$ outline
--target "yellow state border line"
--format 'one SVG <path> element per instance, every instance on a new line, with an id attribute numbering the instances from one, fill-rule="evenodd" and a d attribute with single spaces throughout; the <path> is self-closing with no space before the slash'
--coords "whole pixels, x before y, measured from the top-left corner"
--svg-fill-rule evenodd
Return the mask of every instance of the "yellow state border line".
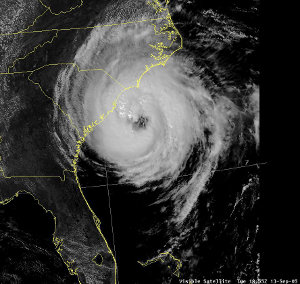
<path id="1" fill-rule="evenodd" d="M 164 56 L 160 59 L 159 58 L 160 56 L 156 57 L 151 54 L 151 58 L 152 56 L 156 60 L 163 60 L 155 64 L 151 64 L 151 66 L 145 65 L 145 71 L 142 73 L 137 81 L 136 85 L 130 86 L 125 88 L 118 94 L 116 98 L 113 102 L 113 107 L 112 109 L 107 111 L 106 114 L 101 114 L 99 115 L 100 121 L 97 119 L 87 126 L 84 129 L 83 137 L 80 137 L 80 140 L 77 141 L 76 152 L 72 163 L 74 170 L 76 169 L 76 165 L 78 160 L 81 147 L 81 146 L 85 141 L 85 139 L 89 133 L 93 131 L 95 127 L 102 123 L 108 116 L 109 114 L 113 112 L 116 107 L 117 102 L 119 98 L 123 93 L 124 92 L 132 88 L 138 88 L 140 87 L 140 83 L 144 75 L 150 70 L 154 67 L 161 66 L 165 66 L 168 60 L 172 55 L 183 47 L 183 40 L 179 32 L 175 27 L 173 23 L 172 23 L 171 27 L 172 26 L 180 37 L 181 41 L 181 43 L 180 47 L 175 50 L 169 55 Z M 174 38 L 168 48 L 170 48 L 176 40 L 178 38 Z M 168 21 L 172 20 L 169 17 Z"/>
<path id="2" fill-rule="evenodd" d="M 85 138 L 81 137 L 80 132 L 74 124 L 70 116 L 62 110 L 61 106 L 55 102 L 52 98 L 48 96 L 39 83 L 33 81 L 30 77 L 34 72 L 49 66 L 66 65 L 71 65 L 75 68 L 77 68 L 78 72 L 97 71 L 102 71 L 111 78 L 120 86 L 124 89 L 124 87 L 119 81 L 114 78 L 107 72 L 103 69 L 97 69 L 99 68 L 91 69 L 82 69 L 75 63 L 57 63 L 55 64 L 48 64 L 31 71 L 18 72 L 10 73 L 3 73 L 9 75 L 29 73 L 27 79 L 34 84 L 38 86 L 40 90 L 47 98 L 51 100 L 53 104 L 57 106 L 62 113 L 67 116 L 72 126 L 77 132 L 78 136 L 80 137 L 80 141 L 84 142 Z M 101 230 L 100 226 L 101 222 L 90 206 L 84 195 L 83 191 L 82 191 L 79 179 L 77 175 L 77 167 L 74 167 L 74 171 L 64 169 L 63 172 L 68 171 L 73 173 L 75 177 L 75 180 L 82 196 L 88 208 L 92 214 L 94 222 L 98 231 L 100 235 L 104 241 L 109 253 L 111 254 L 114 262 L 114 271 L 115 283 L 117 283 L 117 263 L 114 254 L 109 246 L 107 241 Z M 79 280 L 77 271 L 78 267 L 74 269 L 70 267 L 74 261 L 65 261 L 61 253 L 62 249 L 63 239 L 54 238 L 53 241 L 56 246 L 57 251 L 68 268 L 70 274 L 78 276 L 77 277 L 80 284 L 82 282 Z M 3 177 L 8 179 L 13 178 L 59 178 L 63 181 L 65 181 L 65 174 L 63 178 L 59 176 L 6 176 L 3 169 L 0 168 Z M 4 202 L 0 202 L 0 204 L 6 204 L 13 199 L 6 200 Z M 100 266 L 103 266 L 96 263 L 94 259 L 98 254 L 91 260 L 97 265 Z M 56 220 L 55 215 L 49 210 L 52 214 Z M 56 229 L 53 234 L 55 236 Z M 1 141 L 3 140 L 1 135 Z M 34 195 L 31 193 L 32 197 Z M 38 200 L 35 196 L 34 198 Z"/>
<path id="3" fill-rule="evenodd" d="M 91 29 L 107 27 L 115 26 L 132 24 L 146 22 L 156 21 L 160 20 L 164 20 L 165 18 L 161 17 L 163 18 L 158 18 L 148 19 L 133 21 L 124 22 L 111 24 L 98 25 L 92 26 L 82 27 L 62 28 L 47 29 L 39 30 L 27 31 L 25 30 L 13 33 L 4 33 L 0 34 L 0 36 L 8 36 L 22 34 L 40 33 L 44 32 L 59 31 L 57 32 L 63 31 L 82 30 L 87 29 Z"/>
<path id="4" fill-rule="evenodd" d="M 145 267 L 152 264 L 153 263 L 160 261 L 162 263 L 166 262 L 162 258 L 167 256 L 168 254 L 175 262 L 176 260 L 177 264 L 175 271 L 174 270 L 173 274 L 178 277 L 180 276 L 180 272 L 179 271 L 182 266 L 182 262 L 181 260 L 176 258 L 169 252 L 165 252 L 161 253 L 157 256 L 146 261 L 147 262 L 137 261 L 137 262 L 144 267 Z M 170 268 L 169 266 L 168 268 Z"/>
<path id="5" fill-rule="evenodd" d="M 124 86 L 103 69 L 86 69 L 80 70 L 80 67 L 75 63 L 64 63 L 48 64 L 31 71 L 19 71 L 11 73 L 0 73 L 0 75 L 9 75 L 29 73 L 28 80 L 39 87 L 42 93 L 48 98 L 59 108 L 62 113 L 68 117 L 72 125 L 77 132 L 80 138 L 77 142 L 74 158 L 72 161 L 72 166 L 75 171 L 65 170 L 62 172 L 67 171 L 74 173 L 75 179 L 82 196 L 93 216 L 94 222 L 99 232 L 105 243 L 109 253 L 112 255 L 115 265 L 115 283 L 117 283 L 117 263 L 114 255 L 108 244 L 108 243 L 101 230 L 100 226 L 101 222 L 90 206 L 83 193 L 77 173 L 77 163 L 82 144 L 89 133 L 93 131 L 95 127 L 101 123 L 109 114 L 113 112 L 116 107 L 117 101 L 121 94 L 125 91 L 132 88 L 139 88 L 142 77 L 150 70 L 154 67 L 160 66 L 164 66 L 172 55 L 183 47 L 183 41 L 182 37 L 172 21 L 168 8 L 163 8 L 156 11 L 158 12 L 167 11 L 167 17 L 157 19 L 162 19 L 167 20 L 169 25 L 163 29 L 172 27 L 181 40 L 181 46 L 170 54 L 160 59 L 161 54 L 159 53 L 158 57 L 151 55 L 156 60 L 164 60 L 150 66 L 145 65 L 146 70 L 139 77 L 135 86 L 131 86 L 123 89 L 114 101 L 112 109 L 107 111 L 106 115 L 102 114 L 100 117 L 101 121 L 96 120 L 86 127 L 84 127 L 83 138 L 79 133 L 79 131 L 72 121 L 71 117 L 63 111 L 59 104 L 55 103 L 53 99 L 46 94 L 39 83 L 35 82 L 29 78 L 34 72 L 49 66 L 66 65 L 72 65 L 77 68 L 79 72 L 90 71 L 103 71 L 122 87 Z M 57 251 L 68 268 L 70 273 L 79 276 L 76 271 L 78 267 L 74 270 L 69 267 L 75 261 L 65 261 L 60 253 L 60 249 L 63 239 L 54 238 L 53 241 L 57 248 L 58 247 Z M 29 177 L 47 178 L 47 176 L 15 176 L 13 177 L 20 177 L 24 178 Z M 156 32 L 156 26 L 154 25 L 156 35 L 159 34 L 168 33 L 169 31 L 164 32 L 162 27 L 160 32 Z M 144 20 L 140 21 L 121 23 L 122 24 L 127 24 L 148 21 L 150 20 Z M 92 27 L 86 27 L 91 28 L 107 26 L 119 25 L 121 24 L 113 24 L 111 25 L 104 25 Z M 162 5 L 156 0 L 151 0 L 159 7 Z M 177 38 L 173 39 L 173 40 L 168 48 L 171 47 Z M 56 218 L 51 210 L 47 210 L 52 213 L 56 223 Z M 49 177 L 62 178 L 59 176 L 48 176 Z M 169 253 L 174 260 L 178 260 L 173 256 Z M 5 177 L 3 169 L 1 167 L 1 171 Z M 168 4 L 169 0 L 166 0 L 166 4 Z M 55 236 L 56 229 L 53 234 Z M 93 261 L 97 255 L 91 260 Z M 151 20 L 157 20 L 156 18 Z M 70 28 L 65 30 L 71 30 Z M 161 47 L 165 49 L 165 46 Z M 6 178 L 12 178 L 11 176 Z M 0 202 L 1 205 L 4 202 Z M 15 195 L 18 194 L 19 190 Z M 32 196 L 34 195 L 29 192 Z M 81 283 L 79 279 L 77 280 Z"/>
<path id="6" fill-rule="evenodd" d="M 101 71 L 105 73 L 108 76 L 116 83 L 123 88 L 125 88 L 125 86 L 120 82 L 108 73 L 105 69 L 99 68 L 84 69 L 80 69 L 80 66 L 73 62 L 62 62 L 58 63 L 53 63 L 47 64 L 32 70 L 19 71 L 11 72 L 0 72 L 0 75 L 10 75 L 23 74 L 30 73 L 28 77 L 30 77 L 34 72 L 39 71 L 39 70 L 50 66 L 67 65 L 73 65 L 74 69 L 76 67 L 79 73 L 80 72 Z M 15 60 L 22 59 L 20 58 L 19 58 Z M 30 78 L 27 78 L 31 81 L 33 81 L 29 79 Z"/>
<path id="7" fill-rule="evenodd" d="M 25 33 L 27 31 L 36 24 L 37 20 L 45 14 L 48 10 L 46 9 L 43 13 L 39 15 L 33 20 L 32 24 L 29 25 L 24 29 L 18 32 L 10 33 L 6 33 L 0 34 L 0 36 L 2 35 L 6 36 L 4 35 L 15 35 Z"/>
<path id="8" fill-rule="evenodd" d="M 29 72 L 30 73 L 28 77 L 26 78 L 33 84 L 38 86 L 42 93 L 53 102 L 53 104 L 57 106 L 61 111 L 64 115 L 68 117 L 71 123 L 71 124 L 77 132 L 78 136 L 81 137 L 80 133 L 76 126 L 74 125 L 70 115 L 64 112 L 59 104 L 54 101 L 53 98 L 49 97 L 43 89 L 39 83 L 35 82 L 30 78 L 34 72 L 38 71 L 44 68 L 51 66 L 68 65 L 72 65 L 73 67 L 78 69 L 76 70 L 79 72 L 84 72 L 101 71 L 111 78 L 113 81 L 123 88 L 124 88 L 123 84 L 116 79 L 112 76 L 105 70 L 101 68 L 81 69 L 80 70 L 80 66 L 75 63 L 71 63 L 66 62 L 62 63 L 57 63 L 47 64 L 35 69 L 34 70 Z M 24 73 L 28 73 L 28 71 L 24 71 Z"/>
<path id="9" fill-rule="evenodd" d="M 124 89 L 120 92 L 116 98 L 113 103 L 113 108 L 107 112 L 105 116 L 103 113 L 100 117 L 101 121 L 96 120 L 90 125 L 84 129 L 84 137 L 77 141 L 77 148 L 76 153 L 74 157 L 72 165 L 74 169 L 75 176 L 79 187 L 84 199 L 88 205 L 88 203 L 84 196 L 77 174 L 77 162 L 79 157 L 80 149 L 81 151 L 81 146 L 85 140 L 86 136 L 93 131 L 96 126 L 97 126 L 104 120 L 108 117 L 109 113 L 112 113 L 116 107 L 117 101 L 120 96 L 124 92 L 129 89 L 134 88 L 140 88 L 140 83 L 144 75 L 154 67 L 161 66 L 165 66 L 168 60 L 174 53 L 183 48 L 183 41 L 182 37 L 172 21 L 169 12 L 166 18 L 163 18 L 168 20 L 170 26 L 175 29 L 176 34 L 181 38 L 181 43 L 180 47 L 175 50 L 169 55 L 168 54 L 165 58 L 163 57 L 164 60 L 156 64 L 151 64 L 150 68 L 149 66 L 145 65 L 146 70 L 141 74 L 135 86 L 131 86 Z M 169 253 L 173 259 L 179 261 L 179 263 L 176 270 L 173 274 L 177 276 L 179 275 L 179 269 L 181 268 L 182 264 L 180 260 L 175 258 L 174 256 Z M 109 248 L 112 255 L 115 261 L 115 275 L 117 275 L 117 264 L 114 256 L 110 248 Z M 169 47 L 170 48 L 176 40 L 176 37 L 171 43 Z M 155 34 L 160 34 L 156 29 L 155 25 Z M 152 56 L 154 59 L 159 60 L 159 59 Z M 166 31 L 162 33 L 169 33 Z M 89 210 L 93 212 L 92 209 Z M 98 229 L 100 230 L 100 226 Z"/>
<path id="10" fill-rule="evenodd" d="M 20 57 L 18 58 L 13 61 L 12 65 L 8 66 L 7 73 L 13 73 L 9 71 L 11 70 L 10 69 L 14 68 L 18 61 L 24 60 L 25 59 L 30 55 L 36 52 L 38 48 L 43 48 L 45 44 L 50 44 L 55 40 L 53 39 L 58 38 L 58 31 L 56 31 L 55 35 L 49 40 L 46 41 L 34 47 L 32 51 L 31 51 L 24 55 L 26 56 Z M 0 74 L 1 76 L 1 72 Z"/>
<path id="11" fill-rule="evenodd" d="M 74 10 L 81 7 L 83 4 L 83 0 L 80 0 L 80 4 L 79 4 L 74 7 L 70 7 L 69 10 L 65 11 L 61 11 L 58 13 L 54 13 L 51 8 L 52 7 L 45 5 L 47 4 L 44 4 L 42 0 L 38 0 L 39 3 L 44 7 L 52 14 L 56 16 L 60 15 L 61 14 L 66 14 L 73 11 Z"/>
<path id="12" fill-rule="evenodd" d="M 25 33 L 32 27 L 36 24 L 37 20 L 43 16 L 49 11 L 52 14 L 56 16 L 57 16 L 63 13 L 64 14 L 66 14 L 72 11 L 77 8 L 81 7 L 83 4 L 83 0 L 81 0 L 81 1 L 80 5 L 74 6 L 76 7 L 72 7 L 67 11 L 60 11 L 59 13 L 55 13 L 52 11 L 50 6 L 46 6 L 42 1 L 43 0 L 38 0 L 39 3 L 45 8 L 46 8 L 44 11 L 33 20 L 32 24 L 29 25 L 24 29 L 18 32 L 10 33 L 6 33 L 0 34 L 0 36 L 15 35 Z"/>
<path id="13" fill-rule="evenodd" d="M 66 177 L 65 172 L 69 172 L 74 173 L 74 171 L 65 169 L 63 171 L 63 176 L 57 176 L 53 175 L 51 176 L 47 176 L 43 175 L 43 176 L 38 175 L 26 176 L 21 175 L 11 176 L 7 176 L 4 171 L 2 167 L 0 167 L 0 173 L 2 173 L 2 177 L 6 179 L 17 178 L 55 178 L 60 179 L 61 182 L 65 182 L 66 181 Z"/>
<path id="14" fill-rule="evenodd" d="M 79 0 L 82 2 L 80 4 L 74 7 L 72 7 L 67 11 L 60 11 L 59 13 L 55 13 L 52 11 L 50 6 L 48 6 L 41 1 L 43 0 L 38 0 L 38 1 L 42 6 L 46 8 L 44 12 L 36 17 L 31 24 L 24 29 L 20 31 L 12 33 L 1 33 L 0 36 L 6 36 L 22 34 L 38 33 L 56 31 L 56 32 L 63 31 L 79 30 L 90 29 L 106 27 L 121 25 L 125 25 L 130 24 L 146 22 L 153 21 L 162 20 L 166 18 L 158 18 L 148 19 L 133 21 L 117 23 L 105 25 L 99 25 L 83 27 L 64 28 L 56 29 L 48 29 L 38 30 L 28 31 L 29 29 L 35 25 L 38 19 L 42 17 L 45 13 L 49 11 L 52 15 L 57 16 L 61 14 L 66 14 L 76 9 L 81 7 L 83 4 L 83 0 Z"/>
<path id="15" fill-rule="evenodd" d="M 74 124 L 69 114 L 65 113 L 59 104 L 55 102 L 52 98 L 48 96 L 39 83 L 33 81 L 30 77 L 33 73 L 46 67 L 52 66 L 65 65 L 72 65 L 75 69 L 76 67 L 78 72 L 99 71 L 103 72 L 108 76 L 116 83 L 123 88 L 126 88 L 122 84 L 102 68 L 85 69 L 81 69 L 76 63 L 57 63 L 53 64 L 48 64 L 35 69 L 30 71 L 22 71 L 12 72 L 0 73 L 0 75 L 11 75 L 29 73 L 27 79 L 32 83 L 38 86 L 43 95 L 52 101 L 53 104 L 58 107 L 61 112 L 66 116 L 67 116 L 72 126 L 77 132 L 78 136 L 81 138 L 80 132 Z M 79 180 L 77 174 L 77 169 L 74 168 L 74 171 L 63 169 L 63 177 L 59 176 L 6 176 L 4 171 L 2 167 L 0 167 L 0 172 L 2 173 L 2 177 L 7 179 L 16 178 L 59 178 L 63 182 L 66 178 L 64 172 L 68 171 L 74 174 L 77 185 L 84 200 L 89 209 L 92 214 L 93 219 L 97 229 L 101 237 L 104 241 L 109 253 L 111 254 L 114 262 L 114 271 L 115 283 L 117 283 L 117 263 L 114 254 L 109 246 L 107 241 L 101 230 L 100 226 L 101 222 L 92 209 L 89 204 L 85 197 L 81 188 Z M 53 242 L 56 246 L 56 250 L 60 255 L 62 260 L 67 267 L 71 275 L 76 275 L 80 284 L 82 282 L 79 280 L 77 271 L 79 267 L 74 269 L 71 267 L 74 262 L 74 260 L 69 261 L 64 259 L 61 253 L 62 249 L 63 239 L 59 239 L 58 237 L 53 238 Z M 10 202 L 13 198 L 9 198 L 0 202 L 1 205 L 6 204 Z M 102 264 L 101 262 L 100 266 L 95 260 L 99 253 L 91 260 L 101 268 Z M 13 197 L 17 196 L 19 192 L 24 191 L 20 189 Z M 47 210 L 50 211 L 56 222 L 56 218 L 51 210 Z M 2 136 L 0 136 L 0 142 L 2 142 Z M 53 235 L 54 236 L 56 232 L 56 226 Z M 34 196 L 31 192 L 25 191 L 29 193 Z M 34 197 L 40 203 L 38 198 Z M 101 254 L 102 260 L 103 258 Z"/>
<path id="16" fill-rule="evenodd" d="M 101 230 L 100 225 L 101 223 L 99 219 L 93 211 L 82 192 L 77 174 L 77 171 L 63 170 L 63 177 L 59 176 L 6 176 L 2 167 L 0 167 L 0 171 L 3 177 L 7 179 L 16 178 L 58 178 L 62 181 L 65 181 L 66 177 L 64 173 L 67 171 L 71 172 L 74 174 L 76 182 L 80 190 L 82 196 L 89 209 L 92 214 L 94 222 L 98 231 L 100 235 L 104 241 L 109 253 L 112 255 L 114 263 L 114 269 L 115 283 L 117 283 L 117 265 L 116 260 L 113 253 L 110 248 L 106 239 Z M 56 34 L 50 42 L 48 41 L 33 48 L 33 50 L 23 57 L 15 60 L 12 65 L 8 67 L 8 71 L 4 73 L 0 73 L 0 75 L 16 74 L 20 74 L 29 73 L 27 79 L 34 84 L 38 86 L 43 94 L 52 101 L 54 105 L 58 107 L 62 113 L 68 117 L 72 125 L 80 136 L 79 132 L 73 123 L 71 118 L 68 114 L 63 111 L 59 104 L 55 103 L 55 101 L 45 93 L 40 84 L 33 81 L 30 77 L 34 72 L 39 70 L 48 66 L 60 65 L 62 64 L 49 64 L 36 69 L 31 71 L 23 71 L 10 72 L 10 68 L 14 67 L 17 61 L 24 59 L 30 54 L 34 53 L 38 47 L 43 47 L 47 42 L 51 43 L 53 42 L 54 38 L 58 36 L 59 30 L 56 30 Z M 14 197 L 18 196 L 19 192 L 26 192 L 32 195 L 38 202 L 46 211 L 51 213 L 54 219 L 55 223 L 55 229 L 53 233 L 53 242 L 56 246 L 56 250 L 67 267 L 71 275 L 76 275 L 80 284 L 81 282 L 79 279 L 77 271 L 79 267 L 74 269 L 70 266 L 74 263 L 74 260 L 65 260 L 61 253 L 62 249 L 63 239 L 59 239 L 58 237 L 55 237 L 56 229 L 56 217 L 51 210 L 47 210 L 40 202 L 32 193 L 28 191 L 24 191 L 20 190 L 12 197 L 0 202 L 1 205 L 9 203 Z M 123 88 L 125 87 L 107 72 L 103 69 L 90 69 L 80 70 L 80 68 L 77 64 L 73 63 L 62 63 L 71 65 L 70 64 L 77 68 L 78 72 L 85 71 L 102 71 L 112 79 L 112 80 Z M 27 30 L 34 25 L 38 18 L 44 15 L 48 11 L 46 10 L 34 20 L 33 24 L 29 26 L 24 30 L 20 32 L 13 34 L 28 33 Z M 100 254 L 97 254 L 92 260 L 95 264 L 101 267 L 102 263 L 100 265 L 96 263 L 95 258 Z M 2 141 L 2 136 L 0 136 L 0 144 Z M 2 158 L 0 155 L 0 161 Z M 103 261 L 102 254 L 101 256 Z"/>

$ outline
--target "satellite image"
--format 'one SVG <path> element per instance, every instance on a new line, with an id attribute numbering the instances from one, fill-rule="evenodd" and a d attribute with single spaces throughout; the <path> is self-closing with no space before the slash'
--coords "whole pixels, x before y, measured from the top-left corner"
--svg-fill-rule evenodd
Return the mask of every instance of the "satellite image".
<path id="1" fill-rule="evenodd" d="M 269 162 L 260 158 L 260 64 L 259 55 L 260 33 L 260 4 L 258 0 L 61 0 L 2 0 L 0 6 L 0 283 L 80 283 L 147 284 L 204 283 L 267 283 L 263 282 L 250 282 L 261 278 L 260 172 Z"/>

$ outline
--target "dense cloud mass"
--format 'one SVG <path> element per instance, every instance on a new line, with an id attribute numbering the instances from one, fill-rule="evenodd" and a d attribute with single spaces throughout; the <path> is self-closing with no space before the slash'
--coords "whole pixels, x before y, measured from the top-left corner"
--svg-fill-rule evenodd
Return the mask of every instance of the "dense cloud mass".
<path id="1" fill-rule="evenodd" d="M 85 144 L 80 153 L 79 168 L 79 175 L 86 172 L 85 165 L 89 164 L 99 177 L 104 177 L 108 170 L 119 185 L 118 193 L 111 192 L 116 200 L 123 199 L 119 196 L 134 194 L 131 201 L 139 195 L 143 205 L 132 204 L 135 213 L 144 215 L 144 224 L 134 225 L 140 235 L 149 237 L 162 234 L 164 230 L 167 235 L 164 249 L 174 249 L 179 246 L 178 240 L 183 238 L 180 232 L 184 231 L 185 238 L 192 233 L 187 224 L 198 215 L 198 203 L 200 193 L 206 190 L 215 171 L 229 165 L 237 167 L 246 162 L 243 157 L 248 151 L 258 147 L 258 87 L 250 78 L 244 78 L 247 89 L 240 90 L 233 78 L 230 86 L 215 88 L 213 79 L 208 87 L 207 67 L 198 62 L 199 53 L 189 50 L 190 41 L 181 45 L 182 37 L 174 25 L 168 27 L 175 32 L 174 48 L 163 50 L 169 56 L 166 61 L 153 59 L 154 49 L 148 48 L 161 40 L 171 43 L 167 34 L 157 32 L 157 27 L 152 24 L 139 23 L 135 25 L 95 29 L 77 51 L 73 61 L 82 69 L 90 70 L 97 66 L 105 70 L 80 72 L 72 66 L 63 69 L 59 75 L 55 94 L 57 102 L 64 105 L 76 125 L 81 129 L 95 121 L 93 129 L 86 137 Z M 152 210 L 160 212 L 160 221 L 145 218 Z M 238 39 L 246 37 L 233 26 Z M 162 26 L 170 23 L 163 20 L 154 24 Z M 208 15 L 217 17 L 216 22 L 222 17 L 208 11 Z M 134 14 L 134 18 L 142 19 L 146 16 Z M 230 33 L 228 41 L 237 39 Z M 229 83 L 221 79 L 218 85 Z M 122 189 L 122 184 L 127 184 L 131 187 Z M 157 252 L 162 252 L 163 248 L 156 247 Z M 210 56 L 219 56 L 216 51 Z M 148 70 L 146 66 L 151 66 L 158 64 Z M 222 23 L 226 25 L 225 16 Z M 230 21 L 228 28 L 234 24 Z M 232 91 L 235 87 L 236 93 Z"/>
<path id="2" fill-rule="evenodd" d="M 224 252 L 224 246 L 235 247 L 240 246 L 244 236 L 237 233 L 236 215 L 235 206 L 244 193 L 246 198 L 240 204 L 242 212 L 252 211 L 258 198 L 258 177 L 256 172 L 244 171 L 239 177 L 226 169 L 240 167 L 257 161 L 259 146 L 259 91 L 255 53 L 257 41 L 257 30 L 249 28 L 249 22 L 239 22 L 236 16 L 241 10 L 251 18 L 251 13 L 258 8 L 252 3 L 239 9 L 231 3 L 233 10 L 215 7 L 197 6 L 195 1 L 163 3 L 154 5 L 128 2 L 111 3 L 90 21 L 97 27 L 87 32 L 82 40 L 77 34 L 71 43 L 74 51 L 68 58 L 71 64 L 61 64 L 53 81 L 51 97 L 55 106 L 51 115 L 51 134 L 59 154 L 55 154 L 58 165 L 72 165 L 85 195 L 97 215 L 109 204 L 102 197 L 107 189 L 111 195 L 109 206 L 114 223 L 98 216 L 103 223 L 103 230 L 115 252 L 120 271 L 120 279 L 129 280 L 124 271 L 131 265 L 137 265 L 137 261 L 145 261 L 165 252 L 169 252 L 181 259 L 183 264 L 182 271 L 184 277 L 219 276 L 240 276 L 246 266 L 250 276 L 255 276 L 257 256 L 253 246 L 257 230 L 256 224 L 246 225 L 240 230 L 249 234 L 249 257 L 238 267 L 231 270 L 223 263 L 231 261 L 230 267 L 236 265 L 231 252 Z M 156 271 L 151 283 L 172 283 L 174 275 L 164 268 Z M 134 283 L 149 283 L 138 282 L 147 268 L 143 268 L 134 277 Z M 101 185 L 90 193 L 88 185 Z M 113 227 L 115 239 L 108 237 Z M 122 21 L 128 23 L 123 25 L 113 25 Z M 124 259 L 129 252 L 128 264 Z M 207 261 L 211 251 L 212 261 Z"/>

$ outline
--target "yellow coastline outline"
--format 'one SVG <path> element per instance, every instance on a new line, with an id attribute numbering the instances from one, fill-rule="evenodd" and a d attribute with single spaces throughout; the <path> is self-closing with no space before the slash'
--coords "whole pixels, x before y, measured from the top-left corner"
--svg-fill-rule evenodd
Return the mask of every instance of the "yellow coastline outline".
<path id="1" fill-rule="evenodd" d="M 119 97 L 126 91 L 132 88 L 139 88 L 143 76 L 154 67 L 161 66 L 165 66 L 168 60 L 172 55 L 183 47 L 183 41 L 182 37 L 172 21 L 168 8 L 164 8 L 157 0 L 148 1 L 147 4 L 151 6 L 156 10 L 156 14 L 163 12 L 168 13 L 166 17 L 121 23 L 117 24 L 103 25 L 90 27 L 62 29 L 55 29 L 35 31 L 27 31 L 30 27 L 34 26 L 37 20 L 41 17 L 48 11 L 54 15 L 58 15 L 62 13 L 67 13 L 81 6 L 83 2 L 75 7 L 71 7 L 69 11 L 62 11 L 56 14 L 52 12 L 50 7 L 46 6 L 41 0 L 38 1 L 47 9 L 34 20 L 32 24 L 25 29 L 15 33 L 7 34 L 0 34 L 0 36 L 13 35 L 24 33 L 44 32 L 55 31 L 57 32 L 50 40 L 38 45 L 30 52 L 23 57 L 15 59 L 13 64 L 8 67 L 8 72 L 0 73 L 0 75 L 9 75 L 29 73 L 27 79 L 33 84 L 38 86 L 42 93 L 56 105 L 63 114 L 67 117 L 79 136 L 79 140 L 77 141 L 75 154 L 72 163 L 73 171 L 65 169 L 63 171 L 63 177 L 59 176 L 6 176 L 2 167 L 0 167 L 0 171 L 3 177 L 8 179 L 13 178 L 59 178 L 63 183 L 66 179 L 65 172 L 69 172 L 73 173 L 80 192 L 84 200 L 92 214 L 94 222 L 101 236 L 105 243 L 109 253 L 112 255 L 115 265 L 115 283 L 117 283 L 117 263 L 112 251 L 109 246 L 107 241 L 100 228 L 101 222 L 92 209 L 85 197 L 81 187 L 77 173 L 77 163 L 81 147 L 89 133 L 93 131 L 95 127 L 101 124 L 116 107 Z M 150 55 L 159 62 L 150 66 L 145 65 L 145 70 L 137 80 L 136 85 L 124 88 L 124 86 L 103 69 L 81 69 L 76 63 L 64 63 L 48 64 L 33 70 L 23 71 L 9 72 L 19 60 L 23 60 L 28 56 L 36 51 L 39 47 L 41 48 L 47 43 L 51 44 L 54 39 L 58 37 L 58 32 L 63 31 L 83 29 L 92 29 L 100 27 L 130 24 L 142 22 L 162 20 L 166 18 L 169 24 L 158 31 L 156 25 L 152 23 L 156 35 L 158 34 L 169 33 L 169 40 L 173 32 L 180 37 L 181 42 L 180 47 L 175 50 L 169 55 L 163 54 L 164 50 L 171 48 L 177 37 L 173 40 L 169 46 L 165 46 L 162 42 L 149 46 L 158 51 L 158 55 Z M 60 105 L 54 102 L 52 98 L 46 94 L 39 83 L 33 81 L 30 77 L 33 73 L 43 68 L 58 65 L 72 65 L 77 68 L 78 72 L 97 71 L 102 71 L 123 88 L 116 98 L 113 102 L 113 107 L 104 114 L 99 114 L 99 120 L 97 119 L 83 129 L 83 136 L 81 136 L 79 131 L 72 121 L 71 117 L 63 111 Z M 46 209 L 40 202 L 31 192 L 24 190 L 18 190 L 13 196 L 2 201 L 0 201 L 0 205 L 4 205 L 10 202 L 22 192 L 30 194 L 46 212 L 50 212 L 54 219 L 55 225 L 55 229 L 53 233 L 53 242 L 64 263 L 65 263 L 71 275 L 76 275 L 80 284 L 77 271 L 78 267 L 74 269 L 71 267 L 75 260 L 65 261 L 61 255 L 63 240 L 55 236 L 56 230 L 56 217 L 51 210 Z M 173 274 L 179 277 L 179 270 L 182 265 L 181 261 L 168 252 L 163 252 L 159 256 L 143 262 L 138 261 L 142 266 L 146 266 L 154 262 L 159 261 L 163 262 L 161 257 L 167 254 L 171 256 L 174 260 L 178 262 L 176 270 Z M 97 254 L 92 260 L 95 264 L 100 265 L 93 260 L 100 254 Z M 174 31 L 167 31 L 168 27 L 172 27 Z M 166 7 L 169 3 L 169 0 L 165 0 Z M 0 144 L 2 141 L 2 136 L 0 136 Z"/>
<path id="2" fill-rule="evenodd" d="M 25 193 L 30 195 L 34 198 L 33 199 L 37 201 L 39 206 L 40 206 L 44 209 L 46 213 L 50 213 L 52 215 L 54 222 L 55 228 L 53 234 L 53 242 L 55 246 L 57 252 L 60 254 L 61 258 L 66 265 L 71 275 L 77 275 L 76 269 L 71 268 L 71 264 L 75 261 L 74 260 L 68 261 L 64 261 L 64 259 L 62 257 L 60 252 L 61 250 L 60 246 L 62 245 L 63 241 L 63 240 L 56 237 L 54 237 L 56 230 L 56 217 L 51 210 L 46 209 L 40 202 L 39 199 L 34 196 L 30 191 L 24 190 L 18 190 L 20 191 L 16 192 L 13 196 L 2 201 L 0 201 L 0 205 L 5 205 L 12 201 L 14 198 L 18 197 L 20 193 Z M 79 279 L 78 278 L 79 283 L 81 283 Z"/>
<path id="3" fill-rule="evenodd" d="M 153 263 L 160 261 L 162 263 L 166 262 L 165 261 L 164 259 L 163 261 L 163 257 L 165 257 L 169 255 L 173 260 L 177 262 L 176 270 L 173 273 L 174 275 L 178 277 L 180 276 L 180 272 L 179 271 L 182 266 L 182 264 L 181 260 L 176 258 L 169 252 L 164 252 L 162 253 L 161 253 L 156 257 L 150 259 L 145 262 L 138 261 L 138 263 L 144 267 L 145 267 Z"/>

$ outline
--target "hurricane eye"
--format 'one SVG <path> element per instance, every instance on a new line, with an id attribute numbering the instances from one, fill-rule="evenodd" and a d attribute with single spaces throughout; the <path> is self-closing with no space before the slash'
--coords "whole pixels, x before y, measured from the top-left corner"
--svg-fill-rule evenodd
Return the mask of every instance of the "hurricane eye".
<path id="1" fill-rule="evenodd" d="M 149 123 L 149 118 L 143 115 L 139 115 L 137 120 L 133 122 L 133 127 L 132 125 L 133 130 L 141 130 L 146 129 Z"/>

